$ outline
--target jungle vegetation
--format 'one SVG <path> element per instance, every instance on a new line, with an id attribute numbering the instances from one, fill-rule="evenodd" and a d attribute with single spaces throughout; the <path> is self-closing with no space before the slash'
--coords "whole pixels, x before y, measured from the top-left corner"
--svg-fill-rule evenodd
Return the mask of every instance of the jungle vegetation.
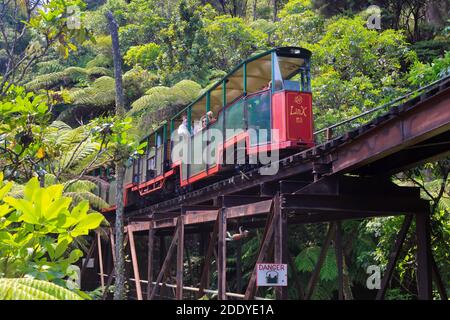
<path id="1" fill-rule="evenodd" d="M 0 298 L 85 299 L 97 296 L 93 293 L 83 292 L 66 280 L 74 274 L 72 266 L 87 252 L 86 246 L 94 230 L 109 227 L 97 211 L 109 205 L 94 193 L 97 183 L 107 183 L 86 174 L 93 168 L 115 162 L 124 165 L 144 147 L 139 142 L 140 137 L 174 114 L 243 59 L 276 46 L 301 46 L 313 51 L 312 82 L 315 128 L 322 128 L 387 102 L 450 74 L 449 4 L 446 0 L 406 1 L 389 0 L 369 1 L 342 0 L 330 2 L 319 0 L 105 0 L 101 1 L 85 0 L 2 0 L 0 4 Z M 347 300 L 374 296 L 365 286 L 367 266 L 375 264 L 385 268 L 393 241 L 402 223 L 402 217 L 384 217 L 361 221 L 351 221 L 343 223 Z M 392 177 L 394 183 L 420 187 L 423 197 L 432 203 L 432 252 L 450 295 L 450 159 L 443 160 L 425 164 Z M 326 229 L 326 225 L 290 226 L 290 249 L 301 281 L 305 286 L 317 260 Z M 415 285 L 415 238 L 409 233 L 386 298 L 393 299 L 415 299 L 417 292 Z M 111 36 L 107 16 L 109 11 L 117 23 L 120 54 L 122 58 L 124 114 L 118 114 Z M 336 260 L 330 247 L 313 299 L 332 299 L 336 297 L 337 283 Z M 261 234 L 243 242 L 243 278 L 248 279 L 255 259 Z M 381 29 L 368 29 L 365 22 L 372 12 L 366 10 L 371 3 L 381 8 Z M 234 258 L 231 254 L 228 264 L 232 292 L 238 284 L 233 279 Z M 189 262 L 196 269 L 200 263 L 200 256 L 193 250 Z M 289 297 L 296 298 L 299 293 L 292 287 Z M 269 298 L 274 294 L 271 290 L 262 292 Z"/>

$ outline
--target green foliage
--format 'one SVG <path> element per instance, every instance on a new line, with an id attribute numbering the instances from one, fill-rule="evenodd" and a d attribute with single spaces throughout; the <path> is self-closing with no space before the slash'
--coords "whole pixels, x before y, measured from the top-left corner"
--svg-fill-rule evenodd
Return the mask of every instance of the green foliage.
<path id="1" fill-rule="evenodd" d="M 60 64 L 58 60 L 50 60 L 48 61 L 40 62 L 36 64 L 37 73 L 40 74 L 45 74 L 59 72 L 65 69 L 64 68 L 61 64 Z"/>
<path id="2" fill-rule="evenodd" d="M 6 96 L 0 99 L 0 142 L 2 146 L 0 149 L 0 155 L 3 160 L 3 170 L 9 178 L 15 176 L 23 170 L 30 170 L 34 171 L 43 157 L 43 151 L 42 144 L 47 122 L 49 118 L 49 113 L 46 96 L 26 92 L 24 88 L 12 85 L 6 92 Z"/>
<path id="3" fill-rule="evenodd" d="M 423 62 L 416 61 L 410 71 L 408 76 L 408 80 L 412 85 L 420 87 L 447 76 L 450 75 L 450 51 L 447 51 L 444 57 L 434 59 L 431 63 L 427 64 L 421 63 Z"/>
<path id="4" fill-rule="evenodd" d="M 203 84 L 208 77 L 210 57 L 213 49 L 209 47 L 208 38 L 204 29 L 204 23 L 201 16 L 201 12 L 194 7 L 190 7 L 185 1 L 180 1 L 178 8 L 178 12 L 169 20 L 169 24 L 159 32 L 161 51 L 157 63 L 159 74 L 163 84 L 171 85 L 184 79 L 195 80 Z"/>
<path id="5" fill-rule="evenodd" d="M 126 53 L 124 57 L 124 61 L 130 66 L 138 65 L 146 69 L 155 67 L 156 59 L 160 53 L 160 46 L 154 43 L 148 43 L 148 44 L 136 46 L 132 46 Z"/>
<path id="6" fill-rule="evenodd" d="M 107 68 L 112 67 L 113 63 L 112 64 L 112 59 L 110 56 L 102 54 L 97 54 L 94 59 L 90 60 L 86 65 L 87 68 L 99 67 L 103 67 Z"/>
<path id="7" fill-rule="evenodd" d="M 144 95 L 147 90 L 155 85 L 159 81 L 156 75 L 148 71 L 137 65 L 130 70 L 124 73 L 123 78 L 123 83 L 125 90 L 125 94 L 128 101 L 133 101 Z"/>
<path id="8" fill-rule="evenodd" d="M 130 129 L 133 128 L 133 120 L 130 116 L 123 119 L 115 117 L 106 117 L 104 118 L 98 118 L 91 122 L 93 126 L 92 131 L 97 139 L 102 141 L 105 151 L 107 151 L 114 156 L 113 160 L 117 163 L 121 163 L 128 167 L 133 159 L 144 153 L 144 149 L 147 143 L 146 142 L 140 143 L 138 139 L 132 134 Z"/>
<path id="9" fill-rule="evenodd" d="M 394 30 L 386 30 L 382 32 L 366 29 L 365 20 L 357 16 L 353 18 L 341 18 L 328 24 L 325 28 L 325 32 L 319 41 L 309 47 L 314 53 L 314 73 L 312 85 L 317 118 L 315 120 L 317 126 L 322 127 L 331 123 L 326 118 L 337 111 L 336 116 L 330 118 L 333 122 L 342 115 L 351 115 L 387 102 L 405 92 L 402 72 L 402 65 L 413 63 L 416 59 L 415 53 L 410 51 L 402 33 Z M 324 118 L 319 110 L 326 112 Z"/>
<path id="10" fill-rule="evenodd" d="M 83 300 L 80 296 L 69 290 L 49 282 L 33 279 L 16 278 L 14 279 L 0 279 L 0 299 L 3 300 Z"/>
<path id="11" fill-rule="evenodd" d="M 139 119 L 139 124 L 135 129 L 142 134 L 145 131 L 140 129 L 148 128 L 152 124 L 156 124 L 178 112 L 180 108 L 186 105 L 196 98 L 199 94 L 201 89 L 200 85 L 192 81 L 184 80 L 176 84 L 171 88 L 160 86 L 154 87 L 148 90 L 145 95 L 133 102 L 129 115 L 135 118 Z"/>
<path id="12" fill-rule="evenodd" d="M 299 253 L 295 259 L 295 264 L 297 269 L 301 272 L 306 272 L 311 273 L 316 265 L 319 257 L 320 251 L 320 247 L 314 246 L 312 247 L 307 247 Z M 326 281 L 331 281 L 337 279 L 337 270 L 336 261 L 334 253 L 334 248 L 330 247 L 327 252 L 323 265 L 320 272 L 320 279 Z"/>
<path id="13" fill-rule="evenodd" d="M 108 107 L 113 106 L 115 99 L 115 92 L 114 79 L 108 76 L 102 76 L 94 81 L 91 86 L 81 89 L 75 90 L 70 93 L 70 100 L 74 106 L 84 106 L 101 107 L 105 108 Z"/>
<path id="14" fill-rule="evenodd" d="M 298 46 L 308 48 L 313 44 L 318 42 L 323 35 L 325 26 L 325 19 L 313 11 L 304 9 L 306 10 L 295 10 L 295 13 L 291 14 L 286 13 L 289 11 L 281 11 L 280 16 L 284 17 L 277 23 L 277 27 L 275 35 L 276 37 L 276 43 L 280 45 L 285 45 Z"/>
<path id="15" fill-rule="evenodd" d="M 69 247 L 75 238 L 88 234 L 90 230 L 96 229 L 104 219 L 100 213 L 88 213 L 89 205 L 87 201 L 83 201 L 71 210 L 69 209 L 72 199 L 63 195 L 63 185 L 52 185 L 45 188 L 41 188 L 37 179 L 33 178 L 25 185 L 22 198 L 15 198 L 7 195 L 12 186 L 12 182 L 5 183 L 0 190 L 0 213 L 1 217 L 0 228 L 0 276 L 9 278 L 25 276 L 53 282 L 62 286 L 66 286 L 65 278 L 72 275 L 74 271 L 71 267 L 82 255 L 82 251 Z M 0 172 L 0 185 L 2 185 L 3 176 Z"/>
<path id="16" fill-rule="evenodd" d="M 206 19 L 205 31 L 208 37 L 208 42 L 214 44 L 211 49 L 214 54 L 213 63 L 222 69 L 229 70 L 244 58 L 252 54 L 255 50 L 268 48 L 267 43 L 267 35 L 260 30 L 252 28 L 246 25 L 243 19 L 229 16 L 218 16 L 211 20 Z"/>
<path id="17" fill-rule="evenodd" d="M 82 0 L 56 0 L 45 3 L 42 7 L 38 9 L 38 13 L 31 18 L 28 24 L 30 28 L 43 35 L 48 43 L 54 43 L 56 49 L 64 58 L 68 57 L 70 51 L 77 51 L 77 44 L 81 44 L 86 39 L 90 36 L 87 29 L 81 26 L 77 28 L 75 27 L 71 27 L 71 23 L 69 19 L 68 8 L 75 6 L 78 8 L 83 8 L 85 4 Z M 80 11 L 80 19 L 82 19 L 82 15 Z"/>
<path id="18" fill-rule="evenodd" d="M 29 82 L 25 84 L 26 90 L 38 91 L 42 89 L 52 89 L 57 88 L 60 86 L 68 86 L 72 85 L 81 86 L 85 86 L 89 84 L 89 82 L 103 76 L 109 76 L 113 74 L 109 69 L 102 67 L 98 67 L 92 66 L 87 68 L 75 67 L 69 67 L 61 71 L 50 73 L 45 74 L 34 77 L 34 79 Z"/>

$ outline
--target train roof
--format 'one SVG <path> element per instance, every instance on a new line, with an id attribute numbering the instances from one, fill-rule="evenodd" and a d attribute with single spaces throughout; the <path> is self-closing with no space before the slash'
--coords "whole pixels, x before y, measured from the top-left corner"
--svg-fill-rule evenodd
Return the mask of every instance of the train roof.
<path id="1" fill-rule="evenodd" d="M 231 87 L 231 90 L 242 92 L 243 90 L 243 82 L 242 80 L 244 75 L 243 66 L 246 65 L 248 70 L 248 66 L 255 61 L 254 65 L 258 68 L 264 67 L 265 62 L 271 64 L 271 60 L 270 56 L 274 51 L 279 57 L 283 57 L 284 62 L 280 69 L 281 73 L 284 77 L 289 77 L 290 74 L 298 70 L 300 57 L 301 64 L 302 62 L 310 58 L 312 54 L 311 51 L 300 47 L 278 47 L 256 54 L 241 62 L 226 75 L 207 89 L 193 101 L 172 117 L 170 119 L 177 117 L 186 112 L 189 108 L 203 100 L 205 100 L 209 92 L 213 104 L 214 102 L 214 97 L 222 97 L 221 86 L 225 81 L 228 85 L 230 81 L 235 81 L 235 87 Z M 270 81 L 271 74 L 264 76 L 258 75 L 257 68 L 256 71 L 252 76 L 247 69 L 246 79 L 250 77 L 261 85 L 266 84 Z M 142 140 L 147 138 L 163 127 L 163 124 L 142 138 Z M 257 63 L 256 60 L 262 60 Z M 216 92 L 218 94 L 211 94 Z M 230 103 L 232 101 L 227 99 Z"/>

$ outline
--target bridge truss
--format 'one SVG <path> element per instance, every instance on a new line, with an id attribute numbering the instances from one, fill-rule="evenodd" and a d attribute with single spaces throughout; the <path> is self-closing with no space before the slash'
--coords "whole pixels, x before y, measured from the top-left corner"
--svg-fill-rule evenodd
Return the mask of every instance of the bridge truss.
<path id="1" fill-rule="evenodd" d="M 389 181 L 392 175 L 421 163 L 448 156 L 450 151 L 450 79 L 446 78 L 392 102 L 335 125 L 316 132 L 317 146 L 280 160 L 278 174 L 264 177 L 258 169 L 245 174 L 240 174 L 208 186 L 127 214 L 126 244 L 131 256 L 133 291 L 137 299 L 199 299 L 206 293 L 216 294 L 218 299 L 259 299 L 255 267 L 245 284 L 242 269 L 240 241 L 236 242 L 236 262 L 233 268 L 237 282 L 235 292 L 230 292 L 226 277 L 231 273 L 227 261 L 227 232 L 230 226 L 241 226 L 250 230 L 263 230 L 255 263 L 264 262 L 287 263 L 291 271 L 289 286 L 294 287 L 299 299 L 311 299 L 330 245 L 334 247 L 338 272 L 338 299 L 346 299 L 344 266 L 345 262 L 342 221 L 385 216 L 404 216 L 403 224 L 396 237 L 376 300 L 384 298 L 407 234 L 413 225 L 417 251 L 417 286 L 419 299 L 431 299 L 433 280 L 442 299 L 448 298 L 430 247 L 430 210 L 428 202 L 420 198 L 420 189 L 413 187 L 400 187 Z M 292 256 L 288 249 L 289 226 L 324 223 L 328 226 L 317 263 L 306 286 L 302 287 L 295 269 Z M 88 258 L 97 253 L 97 262 L 101 285 L 108 288 L 114 280 L 114 250 L 101 250 L 114 248 L 114 234 L 110 228 L 106 241 L 98 235 L 89 252 Z M 202 261 L 202 268 L 194 275 L 190 260 L 188 246 L 197 245 Z M 288 287 L 276 287 L 275 299 L 288 299 Z M 211 275 L 215 272 L 217 276 L 216 289 L 211 289 Z M 136 246 L 136 237 L 146 240 L 146 248 Z M 186 283 L 186 272 L 189 271 L 191 283 Z M 87 273 L 87 258 L 81 273 Z M 165 245 L 170 237 L 170 246 Z M 148 257 L 145 262 L 140 256 Z"/>

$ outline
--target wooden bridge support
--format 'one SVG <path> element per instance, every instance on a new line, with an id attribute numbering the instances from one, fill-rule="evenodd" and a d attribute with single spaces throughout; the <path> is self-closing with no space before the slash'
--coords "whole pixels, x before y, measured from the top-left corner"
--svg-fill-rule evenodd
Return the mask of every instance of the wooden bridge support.
<path id="1" fill-rule="evenodd" d="M 162 289 L 168 286 L 175 288 L 174 298 L 183 299 L 185 290 L 195 291 L 197 298 L 201 298 L 206 292 L 215 292 L 208 289 L 213 258 L 216 257 L 217 277 L 217 298 L 223 300 L 231 297 L 245 299 L 253 299 L 257 296 L 256 275 L 256 262 L 271 262 L 288 264 L 294 270 L 294 265 L 287 246 L 288 238 L 288 224 L 303 223 L 328 223 L 329 225 L 316 265 L 304 289 L 295 270 L 291 274 L 299 299 L 312 299 L 319 279 L 319 273 L 332 243 L 334 248 L 338 270 L 338 299 L 349 298 L 345 291 L 344 254 L 343 232 L 341 224 L 343 220 L 395 215 L 405 215 L 405 219 L 394 244 L 376 299 L 383 299 L 395 269 L 395 265 L 413 220 L 416 220 L 415 238 L 417 242 L 417 278 L 418 298 L 430 300 L 432 291 L 432 279 L 435 279 L 440 293 L 445 290 L 431 254 L 430 241 L 430 218 L 428 202 L 420 199 L 419 191 L 415 188 L 397 186 L 387 181 L 374 181 L 358 178 L 341 176 L 337 177 L 322 178 L 312 183 L 289 181 L 281 181 L 276 189 L 264 187 L 264 195 L 244 196 L 223 196 L 220 201 L 222 207 L 210 206 L 194 206 L 184 207 L 179 212 L 157 214 L 145 222 L 131 222 L 127 228 L 127 239 L 129 239 L 137 298 L 143 299 L 141 282 L 146 281 L 147 299 L 163 298 Z M 239 293 L 241 284 L 237 284 L 237 293 L 227 292 L 227 225 L 229 220 L 244 222 L 247 227 L 265 227 L 254 268 L 243 295 Z M 204 257 L 199 278 L 198 288 L 186 286 L 184 282 L 184 242 L 186 232 L 203 234 L 199 250 Z M 141 280 L 138 265 L 139 259 L 135 247 L 134 232 L 148 231 L 148 261 L 147 280 Z M 153 282 L 154 250 L 154 243 L 157 236 L 161 239 L 168 234 L 174 234 L 169 248 L 165 251 L 164 240 L 160 241 L 161 263 L 155 282 Z M 171 262 L 176 254 L 176 285 L 165 282 L 171 273 Z M 288 299 L 287 287 L 275 287 L 275 299 Z M 237 280 L 240 276 L 240 266 L 236 267 Z M 111 275 L 105 286 L 110 286 Z"/>

